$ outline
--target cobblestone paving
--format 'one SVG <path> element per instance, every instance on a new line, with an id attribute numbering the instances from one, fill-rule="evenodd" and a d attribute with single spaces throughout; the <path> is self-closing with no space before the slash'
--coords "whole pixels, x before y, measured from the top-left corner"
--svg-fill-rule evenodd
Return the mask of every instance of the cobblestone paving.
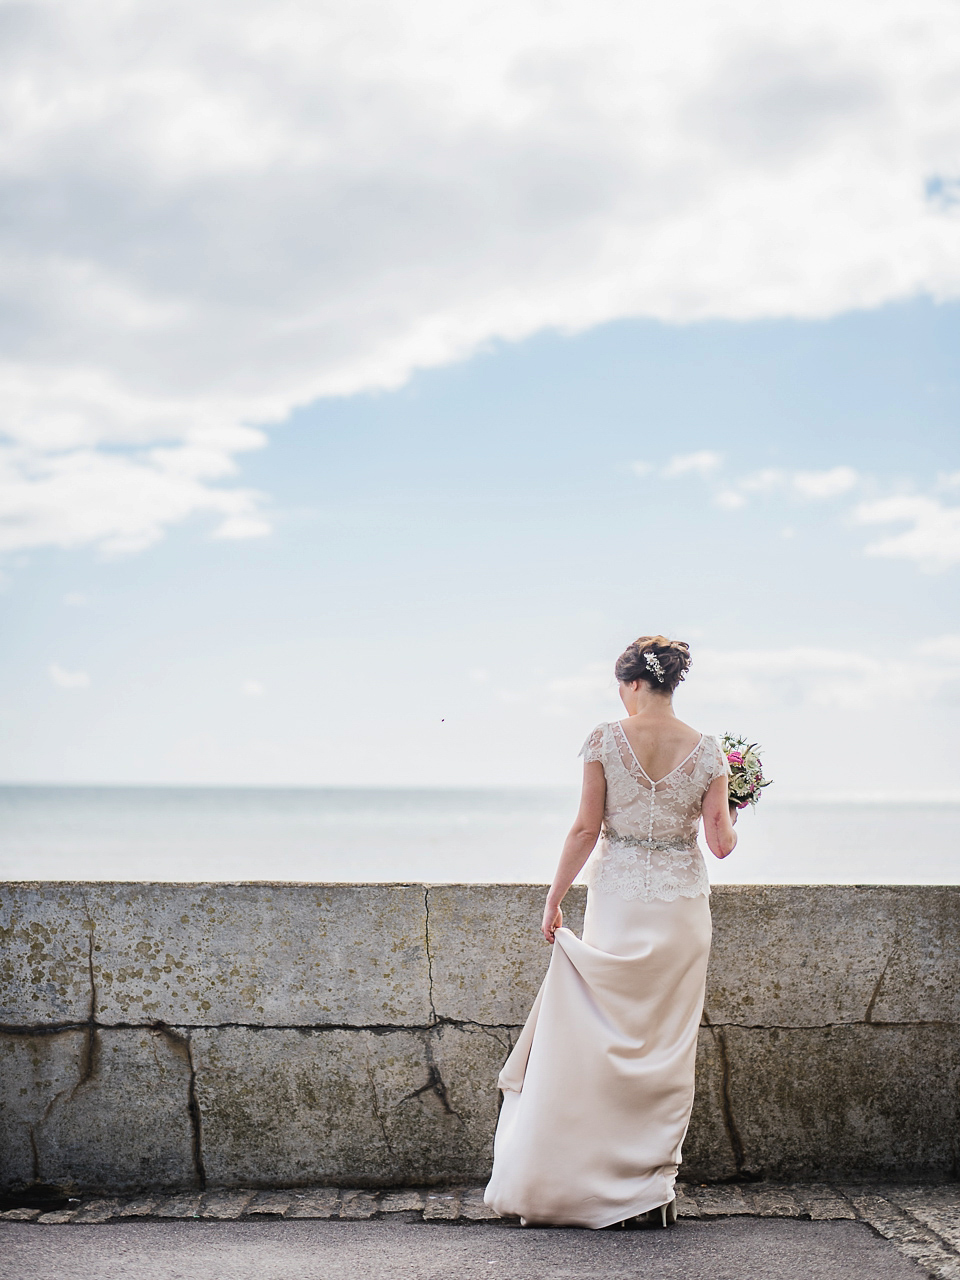
<path id="1" fill-rule="evenodd" d="M 679 1218 L 714 1219 L 736 1215 L 817 1220 L 862 1220 L 937 1280 L 960 1280 L 960 1184 L 790 1184 L 753 1183 L 700 1186 L 677 1184 Z M 0 1221 L 30 1222 L 38 1225 L 101 1224 L 133 1218 L 178 1219 L 256 1220 L 265 1217 L 289 1219 L 313 1218 L 355 1220 L 396 1217 L 406 1221 L 443 1222 L 495 1222 L 508 1227 L 517 1225 L 514 1220 L 500 1220 L 483 1203 L 483 1187 L 374 1190 L 319 1187 L 266 1191 L 227 1189 L 196 1193 L 79 1199 L 60 1209 L 17 1208 L 0 1213 Z"/>

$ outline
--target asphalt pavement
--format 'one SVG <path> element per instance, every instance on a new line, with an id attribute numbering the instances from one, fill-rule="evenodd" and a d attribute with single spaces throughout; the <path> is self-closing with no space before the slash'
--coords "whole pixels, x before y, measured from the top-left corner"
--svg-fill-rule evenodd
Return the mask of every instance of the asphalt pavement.
<path id="1" fill-rule="evenodd" d="M 621 1232 L 511 1227 L 496 1223 L 311 1220 L 250 1222 L 190 1220 L 109 1222 L 95 1225 L 0 1222 L 0 1275 L 5 1280 L 476 1280 L 609 1280 L 877 1280 L 922 1280 L 931 1274 L 861 1222 L 734 1217 L 706 1221 L 682 1220 L 671 1229 Z"/>

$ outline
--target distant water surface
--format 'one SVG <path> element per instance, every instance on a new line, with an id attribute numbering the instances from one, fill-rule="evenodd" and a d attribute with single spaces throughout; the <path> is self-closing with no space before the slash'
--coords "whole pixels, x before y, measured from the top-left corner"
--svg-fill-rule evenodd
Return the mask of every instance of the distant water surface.
<path id="1" fill-rule="evenodd" d="M 576 811 L 577 791 L 565 788 L 497 789 L 335 789 L 9 786 L 0 786 L 0 879 L 192 881 L 213 880 L 543 882 L 551 879 L 559 850 Z M 765 798 L 755 812 L 744 812 L 738 824 L 740 843 L 731 858 L 721 864 L 705 851 L 714 883 L 960 883 L 960 802 L 872 802 L 786 803 Z"/>

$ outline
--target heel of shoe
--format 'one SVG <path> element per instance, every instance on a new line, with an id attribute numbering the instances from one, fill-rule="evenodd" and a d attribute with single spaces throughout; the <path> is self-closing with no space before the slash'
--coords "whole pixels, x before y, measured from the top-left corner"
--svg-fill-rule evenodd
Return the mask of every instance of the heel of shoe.
<path id="1" fill-rule="evenodd" d="M 659 1226 L 663 1229 L 675 1224 L 677 1220 L 677 1205 L 675 1195 L 670 1201 L 660 1206 L 651 1213 L 655 1221 L 659 1218 Z"/>
<path id="2" fill-rule="evenodd" d="M 629 1230 L 643 1228 L 655 1228 L 664 1229 L 677 1222 L 677 1209 L 676 1196 L 670 1201 L 636 1216 L 611 1224 L 608 1230 Z"/>

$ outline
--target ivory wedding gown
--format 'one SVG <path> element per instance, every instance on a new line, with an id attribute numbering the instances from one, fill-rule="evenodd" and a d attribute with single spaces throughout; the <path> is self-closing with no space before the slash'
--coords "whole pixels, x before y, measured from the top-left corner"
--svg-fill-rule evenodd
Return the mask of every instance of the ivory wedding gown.
<path id="1" fill-rule="evenodd" d="M 587 898 L 582 940 L 566 927 L 557 930 L 549 968 L 522 1033 L 498 1078 L 504 1099 L 495 1138 L 494 1167 L 484 1200 L 499 1214 L 537 1223 L 602 1228 L 670 1201 L 693 1102 L 696 1045 L 711 937 L 708 878 L 697 840 L 703 797 L 712 780 L 730 771 L 718 740 L 705 734 L 687 758 L 661 780 L 653 781 L 640 765 L 619 722 L 598 725 L 580 751 L 586 761 L 601 761 L 607 781 L 603 837 L 586 865 Z"/>

